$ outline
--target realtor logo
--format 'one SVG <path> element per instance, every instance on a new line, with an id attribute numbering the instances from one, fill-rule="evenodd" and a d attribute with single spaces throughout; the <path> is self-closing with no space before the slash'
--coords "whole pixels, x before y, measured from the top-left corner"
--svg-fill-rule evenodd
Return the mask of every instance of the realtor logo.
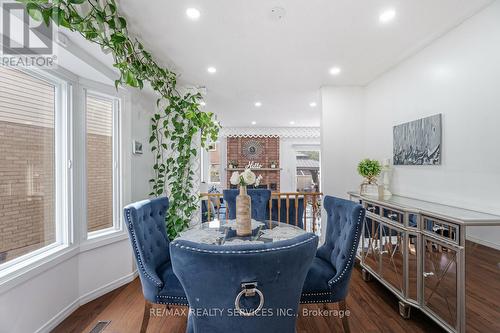
<path id="1" fill-rule="evenodd" d="M 0 65 L 11 66 L 36 67 L 53 67 L 55 64 L 54 45 L 53 40 L 54 31 L 52 22 L 47 26 L 43 20 L 39 21 L 33 19 L 28 13 L 24 4 L 10 1 L 1 3 L 2 15 L 1 33 L 2 37 L 2 56 L 0 60 Z"/>

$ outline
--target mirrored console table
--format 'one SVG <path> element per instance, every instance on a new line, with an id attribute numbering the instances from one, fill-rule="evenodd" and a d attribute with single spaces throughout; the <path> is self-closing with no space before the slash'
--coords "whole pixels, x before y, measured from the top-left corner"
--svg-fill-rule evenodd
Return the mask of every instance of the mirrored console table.
<path id="1" fill-rule="evenodd" d="M 373 277 L 378 280 L 398 297 L 400 314 L 409 319 L 411 306 L 418 308 L 434 320 L 448 332 L 491 331 L 500 332 L 500 298 L 498 284 L 500 280 L 500 251 L 466 241 L 467 226 L 500 226 L 500 216 L 394 195 L 386 199 L 362 196 L 355 192 L 349 192 L 351 200 L 361 203 L 367 211 L 357 255 L 361 265 L 364 280 L 368 281 Z"/>

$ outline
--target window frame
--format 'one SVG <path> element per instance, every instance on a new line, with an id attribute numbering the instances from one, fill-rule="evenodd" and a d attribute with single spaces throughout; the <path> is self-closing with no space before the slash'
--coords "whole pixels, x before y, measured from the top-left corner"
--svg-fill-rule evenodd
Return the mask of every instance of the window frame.
<path id="1" fill-rule="evenodd" d="M 53 80 L 66 89 L 57 98 L 63 112 L 64 136 L 62 140 L 56 140 L 64 145 L 63 155 L 59 160 L 61 167 L 61 172 L 55 171 L 64 180 L 54 187 L 60 190 L 61 196 L 57 198 L 64 208 L 59 214 L 53 214 L 61 217 L 56 226 L 56 238 L 60 243 L 54 243 L 26 254 L 0 265 L 0 294 L 6 292 L 51 268 L 84 252 L 128 239 L 128 235 L 123 219 L 122 207 L 131 200 L 131 182 L 122 182 L 123 177 L 130 179 L 131 175 L 132 162 L 130 158 L 129 149 L 132 145 L 132 130 L 130 114 L 131 106 L 131 93 L 128 89 L 120 88 L 116 89 L 113 84 L 114 78 L 113 73 L 96 61 L 87 58 L 83 61 L 96 68 L 108 79 L 110 83 L 105 83 L 89 80 L 61 67 L 51 69 L 41 68 L 15 68 L 44 80 Z M 117 177 L 119 198 L 116 202 L 116 229 L 112 229 L 89 236 L 87 232 L 86 213 L 86 204 L 82 203 L 86 195 L 85 171 L 86 167 L 85 152 L 86 131 L 84 113 L 85 108 L 82 88 L 100 92 L 105 95 L 112 96 L 120 99 L 119 114 L 118 140 L 116 149 L 119 172 Z"/>
<path id="2" fill-rule="evenodd" d="M 0 264 L 0 285 L 9 278 L 10 275 L 16 272 L 21 271 L 70 246 L 72 240 L 71 233 L 73 220 L 72 215 L 72 144 L 73 140 L 72 118 L 71 113 L 73 85 L 71 81 L 64 75 L 64 71 L 59 72 L 55 71 L 42 70 L 37 68 L 15 68 L 15 69 L 35 78 L 49 83 L 54 86 L 54 167 L 54 207 L 55 241 L 52 243 L 8 261 L 4 263 Z"/>
<path id="3" fill-rule="evenodd" d="M 83 105 L 83 134 L 82 138 L 84 143 L 83 159 L 82 161 L 84 177 L 82 190 L 83 202 L 84 203 L 82 215 L 84 215 L 82 226 L 83 236 L 83 240 L 93 241 L 102 238 L 109 238 L 121 234 L 125 232 L 123 224 L 123 214 L 121 210 L 123 206 L 122 177 L 123 172 L 122 161 L 122 113 L 124 101 L 124 96 L 114 91 L 110 90 L 109 86 L 87 80 L 81 80 L 80 89 Z M 89 232 L 88 228 L 87 211 L 88 207 L 87 188 L 87 151 L 86 147 L 87 137 L 87 118 L 86 101 L 88 95 L 109 99 L 113 101 L 112 122 L 112 137 L 113 177 L 112 181 L 113 195 L 112 201 L 113 223 L 111 227 Z"/>

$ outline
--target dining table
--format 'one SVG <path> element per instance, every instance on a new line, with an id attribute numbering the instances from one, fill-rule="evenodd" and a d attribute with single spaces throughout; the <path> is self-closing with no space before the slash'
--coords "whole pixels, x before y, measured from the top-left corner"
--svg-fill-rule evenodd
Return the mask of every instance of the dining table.
<path id="1" fill-rule="evenodd" d="M 182 232 L 178 235 L 177 239 L 190 241 L 195 243 L 227 246 L 268 243 L 289 240 L 306 233 L 303 229 L 290 224 L 269 220 L 263 221 L 259 221 L 252 219 L 251 224 L 251 234 L 248 236 L 237 236 L 236 231 L 236 220 L 219 220 L 215 220 L 195 225 Z"/>

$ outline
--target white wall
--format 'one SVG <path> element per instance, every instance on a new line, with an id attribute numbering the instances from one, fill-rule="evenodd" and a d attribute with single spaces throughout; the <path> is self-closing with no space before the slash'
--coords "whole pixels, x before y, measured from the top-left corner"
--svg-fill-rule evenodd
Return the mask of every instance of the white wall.
<path id="1" fill-rule="evenodd" d="M 156 103 L 156 97 L 138 90 L 134 90 L 131 95 L 132 101 L 131 106 L 132 130 L 131 141 L 136 140 L 142 142 L 143 146 L 143 155 L 135 155 L 131 154 L 132 163 L 131 167 L 132 193 L 131 201 L 134 202 L 147 198 L 151 191 L 151 187 L 149 181 L 154 175 L 152 167 L 154 161 L 154 157 L 150 149 L 149 139 L 150 135 L 150 119 L 157 108 Z M 132 142 L 130 150 L 132 150 Z"/>
<path id="2" fill-rule="evenodd" d="M 394 171 L 392 189 L 393 193 L 500 214 L 500 64 L 500 0 L 488 7 L 395 68 L 364 88 L 364 98 L 360 95 L 364 105 L 363 123 L 359 125 L 365 134 L 362 146 L 351 141 L 356 138 L 355 124 L 359 122 L 357 105 L 347 106 L 354 115 L 345 117 L 342 128 L 334 127 L 329 123 L 339 110 L 338 104 L 342 104 L 346 97 L 336 88 L 323 88 L 323 126 L 329 130 L 323 132 L 324 187 L 341 195 L 348 188 L 354 189 L 360 182 L 353 176 L 356 172 L 354 163 L 343 169 L 341 175 L 326 171 L 347 159 L 352 163 L 365 155 L 370 158 L 381 159 L 392 156 L 392 126 L 441 112 L 443 116 L 442 166 L 397 166 Z M 470 230 L 469 237 L 492 246 L 500 246 L 500 228 L 479 228 Z M 340 139 L 348 142 L 343 149 L 334 143 Z"/>
<path id="3" fill-rule="evenodd" d="M 324 87 L 321 92 L 322 96 L 321 141 L 321 162 L 322 182 L 321 186 L 323 194 L 347 198 L 347 192 L 356 189 L 361 182 L 356 170 L 357 163 L 363 158 L 364 130 L 364 90 L 359 87 Z"/>
<path id="4" fill-rule="evenodd" d="M 80 306 L 132 280 L 135 276 L 133 266 L 130 246 L 127 239 L 83 252 L 74 251 L 59 263 L 47 269 L 43 269 L 35 275 L 5 292 L 0 293 L 0 332 L 30 333 L 35 332 L 49 332 L 59 323 Z"/>

